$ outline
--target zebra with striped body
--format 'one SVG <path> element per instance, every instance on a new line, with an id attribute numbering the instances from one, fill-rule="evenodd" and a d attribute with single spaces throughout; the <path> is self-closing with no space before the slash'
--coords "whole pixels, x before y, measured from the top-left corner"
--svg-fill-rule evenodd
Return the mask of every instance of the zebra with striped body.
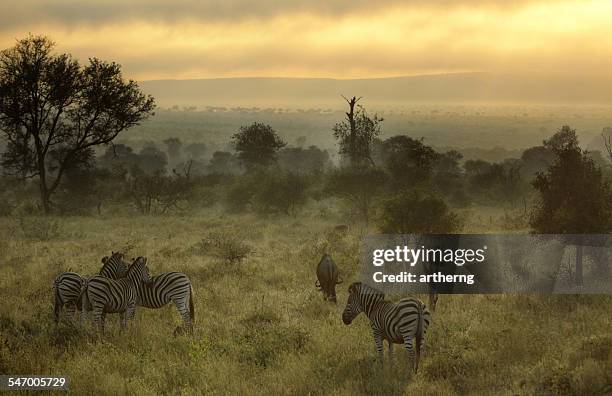
<path id="1" fill-rule="evenodd" d="M 167 272 L 152 277 L 150 282 L 138 290 L 138 305 L 143 307 L 155 309 L 162 307 L 173 301 L 189 333 L 193 331 L 193 322 L 195 318 L 193 299 L 193 290 L 192 285 L 188 277 L 184 273 L 178 272 Z M 175 331 L 175 335 L 183 332 L 179 327 Z"/>
<path id="2" fill-rule="evenodd" d="M 81 292 L 85 278 L 74 272 L 64 272 L 57 277 L 54 281 L 54 320 L 58 324 L 62 308 L 65 306 L 71 316 L 74 316 L 77 310 L 81 310 Z M 122 255 L 113 253 L 112 260 L 107 255 L 101 259 L 103 265 L 99 273 L 101 275 L 113 279 L 124 278 L 127 271 L 127 267 L 124 262 Z"/>
<path id="3" fill-rule="evenodd" d="M 348 325 L 363 311 L 369 319 L 379 357 L 382 361 L 383 353 L 383 339 L 388 342 L 390 358 L 393 352 L 393 344 L 404 344 L 413 362 L 413 369 L 416 374 L 427 328 L 430 322 L 430 314 L 423 302 L 414 298 L 404 298 L 396 304 L 385 300 L 383 293 L 357 281 L 349 287 L 349 295 L 346 307 L 343 312 L 342 317 L 343 322 Z"/>
<path id="4" fill-rule="evenodd" d="M 85 280 L 82 292 L 82 304 L 83 310 L 82 321 L 83 323 L 90 309 L 93 313 L 93 320 L 102 333 L 104 333 L 105 314 L 110 313 L 122 313 L 121 327 L 126 328 L 128 320 L 133 319 L 135 313 L 138 291 L 145 284 L 150 281 L 150 276 L 146 258 L 142 257 L 138 257 L 130 266 L 127 271 L 126 277 L 116 280 L 111 279 L 103 276 L 95 276 L 89 279 Z M 113 259 L 113 255 L 109 260 Z"/>

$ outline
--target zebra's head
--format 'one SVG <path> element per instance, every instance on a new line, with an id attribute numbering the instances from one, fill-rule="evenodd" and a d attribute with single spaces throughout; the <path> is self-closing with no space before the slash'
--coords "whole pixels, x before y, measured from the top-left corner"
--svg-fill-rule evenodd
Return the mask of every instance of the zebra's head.
<path id="1" fill-rule="evenodd" d="M 110 257 L 106 256 L 101 259 L 103 265 L 99 273 L 101 275 L 111 278 L 115 279 L 119 279 L 125 277 L 127 273 L 127 266 L 124 260 L 124 254 L 117 252 L 112 252 Z"/>
<path id="2" fill-rule="evenodd" d="M 137 257 L 133 262 L 128 269 L 127 273 L 127 277 L 133 280 L 138 283 L 142 282 L 146 284 L 150 283 L 151 279 L 149 269 L 147 263 L 147 259 L 144 257 Z"/>
<path id="3" fill-rule="evenodd" d="M 348 290 L 349 294 L 347 304 L 342 314 L 342 319 L 344 324 L 348 325 L 363 311 L 368 312 L 373 303 L 384 300 L 384 294 L 375 289 L 361 283 L 361 282 L 357 282 L 350 285 Z"/>

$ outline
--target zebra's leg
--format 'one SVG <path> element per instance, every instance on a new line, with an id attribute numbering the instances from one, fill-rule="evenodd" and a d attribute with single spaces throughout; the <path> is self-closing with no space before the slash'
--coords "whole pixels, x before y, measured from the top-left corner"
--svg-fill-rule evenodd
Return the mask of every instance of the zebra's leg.
<path id="1" fill-rule="evenodd" d="M 183 298 L 178 298 L 173 301 L 182 319 L 187 331 L 192 332 L 192 319 L 190 314 L 188 304 L 188 300 L 187 302 L 188 296 Z"/>
<path id="2" fill-rule="evenodd" d="M 96 328 L 103 334 L 104 334 L 104 307 L 100 305 L 96 305 L 92 307 L 93 317 L 93 321 Z"/>
<path id="3" fill-rule="evenodd" d="M 125 329 L 127 327 L 128 315 L 128 310 L 126 309 L 121 315 L 120 325 L 121 329 Z"/>
<path id="4" fill-rule="evenodd" d="M 136 309 L 136 305 L 134 304 L 130 304 L 126 309 L 125 313 L 124 314 L 125 321 L 124 324 L 124 328 L 127 327 L 128 322 L 133 320 L 135 316 Z"/>
<path id="5" fill-rule="evenodd" d="M 382 362 L 383 362 L 383 342 L 382 335 L 379 329 L 373 328 L 373 333 L 374 339 L 376 346 L 378 359 Z"/>
<path id="6" fill-rule="evenodd" d="M 100 319 L 100 323 L 101 333 L 104 334 L 105 330 L 105 325 L 106 313 L 104 312 L 102 312 Z"/>
<path id="7" fill-rule="evenodd" d="M 413 370 L 415 369 L 416 365 L 415 357 L 415 353 L 413 343 L 413 336 L 409 335 L 405 335 L 403 336 L 404 340 L 404 344 L 407 350 L 412 363 Z"/>
<path id="8" fill-rule="evenodd" d="M 388 342 L 388 354 L 389 362 L 392 363 L 393 363 L 393 342 Z"/>
<path id="9" fill-rule="evenodd" d="M 72 303 L 68 303 L 70 304 L 67 304 L 66 311 L 67 311 L 69 316 L 72 320 L 76 320 L 76 310 L 77 312 L 76 304 Z"/>

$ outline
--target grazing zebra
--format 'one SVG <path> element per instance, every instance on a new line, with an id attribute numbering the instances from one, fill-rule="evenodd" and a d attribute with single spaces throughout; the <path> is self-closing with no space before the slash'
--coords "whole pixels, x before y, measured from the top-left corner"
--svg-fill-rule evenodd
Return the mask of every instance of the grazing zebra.
<path id="1" fill-rule="evenodd" d="M 193 331 L 193 324 L 195 317 L 193 299 L 193 289 L 190 280 L 184 273 L 176 272 L 167 272 L 152 277 L 150 282 L 138 290 L 138 305 L 143 307 L 155 309 L 162 307 L 173 301 L 189 333 Z M 183 333 L 181 329 L 176 328 L 175 334 Z"/>
<path id="2" fill-rule="evenodd" d="M 377 290 L 359 282 L 352 284 L 349 288 L 349 295 L 346 307 L 342 315 L 342 320 L 348 326 L 360 312 L 364 312 L 369 319 L 372 330 L 379 358 L 383 358 L 383 339 L 388 342 L 390 358 L 393 351 L 393 343 L 404 344 L 413 362 L 413 369 L 416 374 L 427 328 L 430 322 L 430 313 L 420 300 L 413 298 L 403 298 L 397 304 L 384 300 L 384 294 Z M 413 339 L 415 346 L 413 350 Z M 416 356 L 414 350 L 416 348 Z"/>
<path id="3" fill-rule="evenodd" d="M 79 274 L 72 272 L 64 272 L 57 277 L 54 281 L 54 296 L 55 300 L 54 307 L 54 320 L 58 324 L 62 308 L 66 306 L 71 316 L 75 316 L 76 310 L 81 310 L 81 292 L 84 280 Z M 118 253 L 114 253 L 111 257 L 106 256 L 101 259 L 103 265 L 99 273 L 101 275 L 112 279 L 116 279 L 124 277 L 128 268 L 123 261 L 123 256 Z"/>
<path id="4" fill-rule="evenodd" d="M 146 258 L 138 257 L 130 266 L 127 271 L 126 277 L 116 280 L 98 275 L 84 281 L 82 293 L 82 300 L 83 314 L 81 317 L 83 323 L 89 310 L 93 311 L 93 320 L 103 334 L 104 332 L 104 323 L 106 313 L 123 313 L 121 325 L 124 329 L 127 325 L 127 321 L 134 317 L 138 293 L 138 291 L 145 284 L 150 281 L 150 276 Z M 114 255 L 108 260 L 113 260 Z"/>

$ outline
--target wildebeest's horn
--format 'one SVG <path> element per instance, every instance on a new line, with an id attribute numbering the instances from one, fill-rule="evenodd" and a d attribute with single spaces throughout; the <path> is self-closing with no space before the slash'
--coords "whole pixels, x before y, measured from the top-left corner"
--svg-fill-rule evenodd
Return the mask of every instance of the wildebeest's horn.
<path id="1" fill-rule="evenodd" d="M 340 276 L 338 281 L 337 279 L 336 285 L 337 284 L 341 284 L 343 281 L 343 280 Z"/>

